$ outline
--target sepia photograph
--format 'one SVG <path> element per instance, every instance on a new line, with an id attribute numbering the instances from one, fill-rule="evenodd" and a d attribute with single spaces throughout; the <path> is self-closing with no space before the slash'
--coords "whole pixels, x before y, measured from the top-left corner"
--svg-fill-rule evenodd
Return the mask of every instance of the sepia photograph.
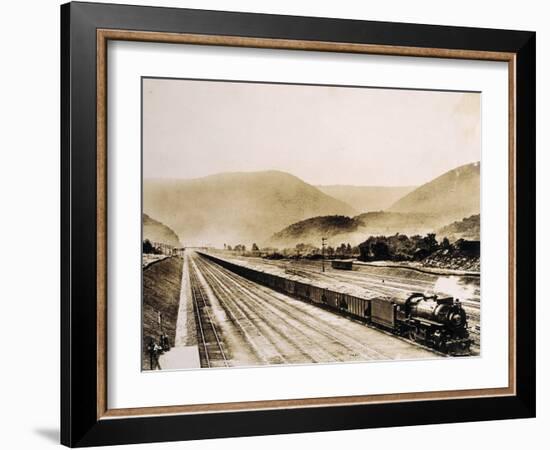
<path id="1" fill-rule="evenodd" d="M 477 92 L 405 89 L 384 87 L 299 84 L 244 81 L 142 77 L 142 111 L 142 324 L 141 365 L 142 371 L 365 362 L 475 357 L 480 355 L 480 216 L 481 94 Z"/>

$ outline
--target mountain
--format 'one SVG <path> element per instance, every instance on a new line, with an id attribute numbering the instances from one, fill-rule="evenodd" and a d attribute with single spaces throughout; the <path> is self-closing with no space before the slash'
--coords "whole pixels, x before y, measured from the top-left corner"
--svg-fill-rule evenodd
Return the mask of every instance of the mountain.
<path id="1" fill-rule="evenodd" d="M 318 246 L 322 237 L 327 237 L 329 244 L 342 243 L 358 244 L 370 236 L 383 235 L 389 236 L 397 233 L 409 235 L 436 232 L 442 236 L 448 234 L 450 240 L 461 237 L 475 240 L 479 234 L 480 190 L 480 166 L 478 162 L 456 168 L 413 190 L 405 195 L 385 211 L 371 211 L 352 217 L 315 217 L 292 224 L 274 234 L 270 240 L 271 245 L 290 247 L 302 242 Z M 361 203 L 357 200 L 353 205 L 357 207 Z M 344 188 L 340 192 L 347 192 Z M 477 228 L 475 223 L 477 214 Z"/>
<path id="2" fill-rule="evenodd" d="M 143 190 L 144 211 L 166 224 L 182 237 L 184 245 L 234 245 L 238 243 L 249 245 L 253 242 L 262 243 L 274 233 L 293 223 L 316 216 L 331 215 L 354 215 L 355 211 L 351 206 L 324 193 L 294 176 L 280 171 L 224 173 L 191 180 L 145 179 Z"/>
<path id="3" fill-rule="evenodd" d="M 388 236 L 397 233 L 409 235 L 413 235 L 418 234 L 422 235 L 430 232 L 446 223 L 443 219 L 437 215 L 426 213 L 400 213 L 394 212 L 383 211 L 377 212 L 364 213 L 354 218 L 361 223 L 360 230 L 364 235 L 384 235 Z"/>
<path id="4" fill-rule="evenodd" d="M 458 167 L 417 188 L 393 204 L 387 211 L 406 213 L 425 213 L 437 216 L 448 223 L 480 213 L 480 163 L 476 162 Z"/>
<path id="5" fill-rule="evenodd" d="M 397 233 L 409 235 L 419 234 L 423 235 L 445 224 L 439 217 L 428 214 L 414 213 L 397 213 L 380 211 L 365 213 L 354 217 L 340 216 L 331 216 L 315 217 L 295 223 L 274 234 L 269 241 L 271 245 L 281 247 L 293 247 L 299 243 L 311 244 L 319 247 L 322 237 L 327 238 L 328 245 L 338 245 L 343 242 L 357 245 L 370 236 L 383 235 L 389 236 Z"/>
<path id="6" fill-rule="evenodd" d="M 463 219 L 463 220 L 454 222 L 437 230 L 436 234 L 438 239 L 446 237 L 452 242 L 453 242 L 459 239 L 474 240 L 480 240 L 480 215 L 478 214 Z"/>
<path id="7" fill-rule="evenodd" d="M 360 222 L 353 218 L 347 216 L 335 215 L 310 218 L 293 224 L 274 234 L 269 241 L 271 245 L 286 246 L 293 246 L 299 243 L 306 243 L 319 246 L 322 237 L 331 238 L 347 233 L 354 233 L 360 225 Z"/>
<path id="8" fill-rule="evenodd" d="M 162 223 L 155 220 L 146 214 L 142 214 L 143 234 L 143 240 L 147 239 L 152 242 L 164 243 L 178 248 L 180 245 L 179 239 L 175 232 L 170 228 Z"/>
<path id="9" fill-rule="evenodd" d="M 397 201 L 415 189 L 415 186 L 362 186 L 340 185 L 330 185 L 326 186 L 317 186 L 317 188 L 326 194 L 345 202 L 358 211 L 362 212 L 379 211 L 387 209 Z"/>

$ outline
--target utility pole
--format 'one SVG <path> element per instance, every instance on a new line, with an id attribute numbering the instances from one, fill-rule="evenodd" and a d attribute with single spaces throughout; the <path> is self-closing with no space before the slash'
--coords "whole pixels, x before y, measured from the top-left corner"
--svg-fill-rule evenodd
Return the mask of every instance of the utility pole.
<path id="1" fill-rule="evenodd" d="M 157 311 L 157 319 L 159 327 L 161 334 L 163 334 L 162 313 L 159 311 Z"/>
<path id="2" fill-rule="evenodd" d="M 322 272 L 325 272 L 325 247 L 327 238 L 323 237 L 322 238 Z"/>

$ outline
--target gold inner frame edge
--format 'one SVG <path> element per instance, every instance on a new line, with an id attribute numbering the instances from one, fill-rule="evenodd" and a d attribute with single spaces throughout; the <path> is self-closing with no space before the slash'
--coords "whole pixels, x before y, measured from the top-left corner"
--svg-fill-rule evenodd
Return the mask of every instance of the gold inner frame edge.
<path id="1" fill-rule="evenodd" d="M 97 275 L 97 420 L 114 419 L 126 417 L 229 412 L 358 405 L 417 401 L 509 396 L 516 395 L 516 300 L 515 296 L 516 274 L 515 256 L 516 246 L 515 224 L 516 186 L 515 158 L 516 152 L 515 141 L 516 119 L 516 53 L 452 49 L 397 46 L 333 42 L 241 37 L 237 36 L 209 35 L 106 29 L 98 29 L 96 33 L 97 41 L 96 53 L 97 149 Z M 109 40 L 227 46 L 255 48 L 374 54 L 396 56 L 423 57 L 499 61 L 508 62 L 509 84 L 509 150 L 509 232 L 508 236 L 509 256 L 509 329 L 508 350 L 509 356 L 508 387 L 496 388 L 349 396 L 254 401 L 189 405 L 156 406 L 133 408 L 107 409 L 107 293 L 106 289 L 107 275 L 107 67 L 107 44 Z"/>

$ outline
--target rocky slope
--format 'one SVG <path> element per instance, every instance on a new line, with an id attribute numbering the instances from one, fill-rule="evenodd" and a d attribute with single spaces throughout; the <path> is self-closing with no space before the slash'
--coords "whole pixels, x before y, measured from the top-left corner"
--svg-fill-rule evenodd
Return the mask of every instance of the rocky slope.
<path id="1" fill-rule="evenodd" d="M 454 222 L 441 228 L 436 232 L 438 239 L 441 238 L 446 237 L 452 242 L 462 239 L 471 240 L 480 240 L 480 214 L 476 214 L 459 221 Z"/>
<path id="2" fill-rule="evenodd" d="M 417 188 L 392 205 L 387 211 L 391 212 L 431 214 L 440 217 L 443 222 L 450 223 L 480 213 L 480 163 L 476 162 L 458 167 Z"/>

